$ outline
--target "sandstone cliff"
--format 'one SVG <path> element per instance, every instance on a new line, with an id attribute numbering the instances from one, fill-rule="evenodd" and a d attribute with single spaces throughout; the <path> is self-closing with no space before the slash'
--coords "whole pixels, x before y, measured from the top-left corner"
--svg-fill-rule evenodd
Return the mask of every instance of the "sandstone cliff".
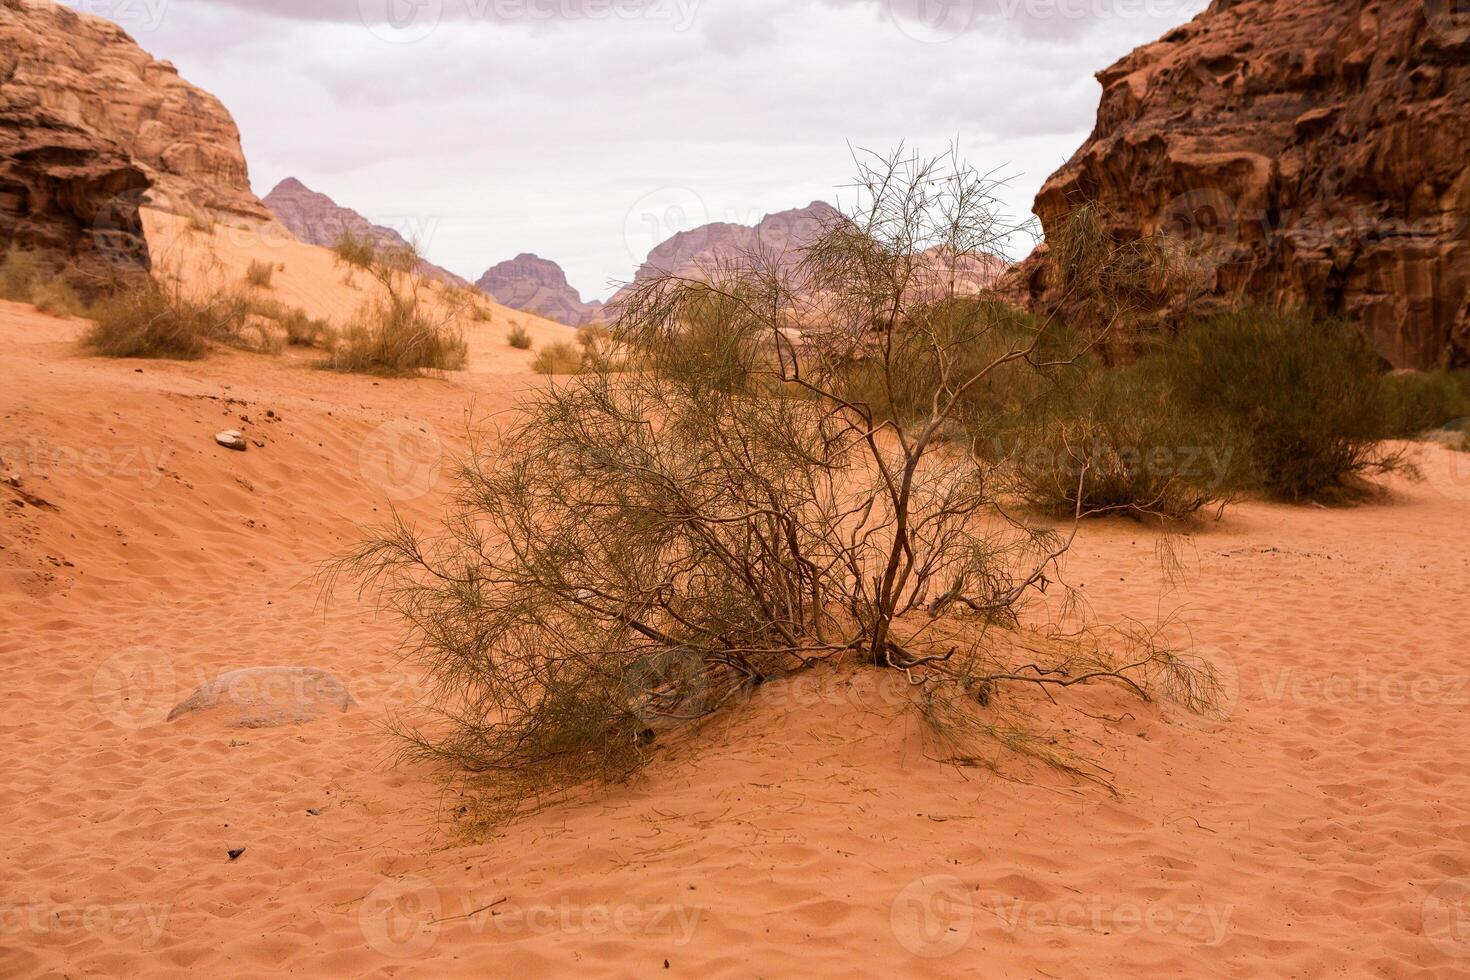
<path id="1" fill-rule="evenodd" d="M 527 253 L 497 264 L 486 271 L 476 284 L 483 291 L 502 304 L 575 326 L 602 320 L 602 302 L 584 303 L 579 292 L 569 284 L 561 267 L 556 263 Z"/>
<path id="2" fill-rule="evenodd" d="M 270 216 L 250 188 L 247 168 L 234 121 L 218 99 L 184 81 L 170 63 L 155 60 L 115 24 L 44 0 L 0 0 L 0 50 L 16 54 L 15 71 L 4 87 L 10 119 L 27 114 L 59 121 L 81 137 L 121 149 L 150 180 L 147 204 L 181 213 L 202 210 L 259 221 Z"/>
<path id="3" fill-rule="evenodd" d="M 1204 260 L 1209 305 L 1264 304 L 1311 307 L 1355 320 L 1386 359 L 1397 367 L 1425 367 L 1470 359 L 1470 123 L 1470 15 L 1455 17 L 1455 0 L 1216 0 L 1204 14 L 1097 74 L 1104 92 L 1092 138 L 1043 186 L 1034 207 L 1046 230 L 1055 230 L 1075 201 L 1094 201 L 1116 218 L 1112 233 L 1122 240 L 1164 233 L 1187 241 Z M 1056 287 L 1043 254 L 1026 265 L 1024 286 L 1032 303 L 1045 308 Z"/>

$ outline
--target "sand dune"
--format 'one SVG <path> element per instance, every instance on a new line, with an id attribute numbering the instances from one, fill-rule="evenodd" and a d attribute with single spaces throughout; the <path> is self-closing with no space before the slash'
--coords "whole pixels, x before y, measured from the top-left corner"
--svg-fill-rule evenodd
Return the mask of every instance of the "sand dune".
<path id="1" fill-rule="evenodd" d="M 142 210 L 156 272 L 166 275 L 182 275 L 187 284 L 200 291 L 245 290 L 342 326 L 350 322 L 359 309 L 379 298 L 376 285 L 365 273 L 344 267 L 328 249 L 299 242 L 284 228 L 271 222 L 243 228 L 221 222 L 206 230 L 194 227 L 188 219 L 158 210 Z M 572 327 L 504 306 L 485 296 L 476 301 L 492 315 L 488 322 L 465 321 L 460 324 L 470 345 L 470 372 L 528 372 L 535 350 L 547 344 L 576 338 Z M 252 261 L 276 265 L 269 289 L 248 287 L 245 278 Z M 515 350 L 506 343 L 506 333 L 514 326 L 523 326 L 533 341 L 532 351 Z M 444 294 L 444 283 L 428 280 L 423 287 L 433 304 Z"/>
<path id="2" fill-rule="evenodd" d="M 1069 564 L 1099 615 L 1157 618 L 1160 595 L 1234 671 L 1234 696 L 1223 719 L 1187 719 L 1098 690 L 1038 713 L 1042 724 L 1113 772 L 1119 796 L 1003 761 L 1001 777 L 934 763 L 911 717 L 873 680 L 832 673 L 769 689 L 740 721 L 718 723 L 696 752 L 676 746 L 640 780 L 534 816 L 479 844 L 449 837 L 445 798 L 427 771 L 392 762 L 382 719 L 421 694 L 416 675 L 395 660 L 396 625 L 346 597 L 322 610 L 312 576 L 392 506 L 414 519 L 435 511 L 469 403 L 485 414 L 507 410 L 535 376 L 487 373 L 507 356 L 482 353 L 471 373 L 391 383 L 318 372 L 300 360 L 224 352 L 197 363 L 110 361 L 84 355 L 74 343 L 83 325 L 0 303 L 0 349 L 11 380 L 0 395 L 0 455 L 22 486 L 0 485 L 0 663 L 5 679 L 0 975 L 11 976 L 329 975 L 336 976 L 638 975 L 839 976 L 1470 976 L 1470 777 L 1464 618 L 1470 473 L 1463 457 L 1426 447 L 1426 482 L 1395 481 L 1392 502 L 1336 511 L 1244 504 L 1191 540 L 1183 584 L 1164 583 L 1151 533 L 1123 522 L 1088 526 Z M 304 727 L 248 731 L 201 718 L 165 723 L 171 705 L 224 669 L 276 665 L 321 666 L 346 680 L 361 708 Z M 327 313 L 345 308 L 345 299 L 296 286 L 288 273 L 278 289 Z M 242 455 L 214 446 L 213 432 L 238 426 L 256 443 Z"/>

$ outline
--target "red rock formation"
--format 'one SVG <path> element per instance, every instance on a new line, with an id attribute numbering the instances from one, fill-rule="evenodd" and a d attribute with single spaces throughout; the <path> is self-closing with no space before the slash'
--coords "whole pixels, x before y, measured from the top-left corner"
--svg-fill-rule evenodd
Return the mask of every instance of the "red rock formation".
<path id="1" fill-rule="evenodd" d="M 485 272 L 475 285 L 501 304 L 575 326 L 602 320 L 602 302 L 585 303 L 577 290 L 568 283 L 564 271 L 557 263 L 526 253 L 493 266 Z"/>
<path id="2" fill-rule="evenodd" d="M 254 220 L 268 219 L 269 213 L 251 191 L 237 126 L 219 100 L 182 80 L 173 65 L 153 59 L 118 26 L 100 18 L 80 14 L 46 0 L 0 0 L 0 51 L 17 55 L 14 74 L 5 85 L 5 97 L 12 113 L 36 113 L 66 125 L 96 142 L 111 144 L 126 153 L 151 182 L 147 204 L 181 213 L 203 210 Z"/>
<path id="3" fill-rule="evenodd" d="M 339 205 L 328 195 L 312 190 L 294 177 L 283 179 L 265 198 L 264 202 L 276 219 L 303 243 L 329 248 L 334 247 L 347 232 L 388 249 L 406 247 L 409 243 L 400 233 L 391 228 L 375 224 L 354 210 Z M 432 263 L 424 262 L 421 268 L 426 275 L 459 285 L 468 284 L 462 278 Z"/>
<path id="4" fill-rule="evenodd" d="M 1165 232 L 1190 240 L 1206 260 L 1206 291 L 1215 305 L 1263 304 L 1314 308 L 1355 320 L 1388 361 L 1401 368 L 1470 361 L 1470 31 L 1470 14 L 1459 0 L 1216 0 L 1204 14 L 1097 74 L 1103 90 L 1095 131 L 1085 145 L 1043 186 L 1034 207 L 1046 230 L 1055 230 L 1075 201 L 1093 201 L 1116 217 L 1112 233 L 1122 241 Z M 1043 254 L 1026 265 L 1025 286 L 1033 303 L 1045 308 L 1057 289 Z"/>

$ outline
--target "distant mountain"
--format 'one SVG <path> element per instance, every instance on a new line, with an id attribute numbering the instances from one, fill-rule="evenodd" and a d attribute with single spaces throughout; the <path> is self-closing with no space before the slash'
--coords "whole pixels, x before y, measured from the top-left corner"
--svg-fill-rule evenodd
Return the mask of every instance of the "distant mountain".
<path id="1" fill-rule="evenodd" d="M 713 223 L 678 233 L 653 249 L 634 277 L 634 285 L 661 275 L 679 275 L 697 278 L 720 264 L 757 251 L 775 255 L 783 266 L 793 267 L 802 260 L 803 249 L 834 222 L 845 220 L 833 205 L 817 201 L 805 207 L 767 215 L 753 226 L 725 223 Z M 1008 264 L 998 256 L 966 256 L 951 269 L 941 248 L 924 253 L 926 262 L 934 273 L 925 279 L 936 280 L 954 274 L 958 294 L 972 294 L 994 286 Z M 606 305 L 611 308 L 627 295 L 631 287 L 623 287 Z"/>
<path id="2" fill-rule="evenodd" d="M 577 290 L 568 283 L 565 273 L 557 263 L 527 252 L 488 268 L 475 285 L 501 304 L 575 326 L 601 320 L 603 304 L 599 301 L 585 303 Z"/>
<path id="3" fill-rule="evenodd" d="M 403 247 L 410 244 L 401 234 L 390 228 L 374 224 L 354 210 L 339 205 L 327 195 L 313 190 L 294 177 L 289 177 L 279 183 L 263 200 L 279 222 L 302 242 L 328 248 L 335 246 L 347 231 L 360 238 L 367 238 L 386 248 Z M 424 262 L 421 270 L 427 275 L 458 285 L 468 285 L 464 279 L 432 263 Z"/>

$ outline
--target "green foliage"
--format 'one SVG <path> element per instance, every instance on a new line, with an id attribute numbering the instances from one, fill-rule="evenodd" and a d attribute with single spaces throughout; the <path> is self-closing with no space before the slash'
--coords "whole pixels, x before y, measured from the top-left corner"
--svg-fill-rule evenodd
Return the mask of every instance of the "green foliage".
<path id="1" fill-rule="evenodd" d="M 1400 467 L 1402 458 L 1379 444 L 1393 432 L 1397 410 L 1385 395 L 1379 363 L 1355 329 L 1337 320 L 1315 320 L 1304 315 L 1247 310 L 1193 322 L 1159 355 L 1158 368 L 1184 410 L 1218 428 L 1234 431 L 1249 460 L 1254 484 L 1272 497 L 1296 501 L 1361 489 L 1360 478 Z"/>
<path id="2" fill-rule="evenodd" d="M 1383 378 L 1381 383 L 1390 413 L 1387 435 L 1398 438 L 1412 438 L 1438 429 L 1447 424 L 1470 416 L 1470 371 L 1437 371 L 1433 372 L 1396 372 Z"/>

